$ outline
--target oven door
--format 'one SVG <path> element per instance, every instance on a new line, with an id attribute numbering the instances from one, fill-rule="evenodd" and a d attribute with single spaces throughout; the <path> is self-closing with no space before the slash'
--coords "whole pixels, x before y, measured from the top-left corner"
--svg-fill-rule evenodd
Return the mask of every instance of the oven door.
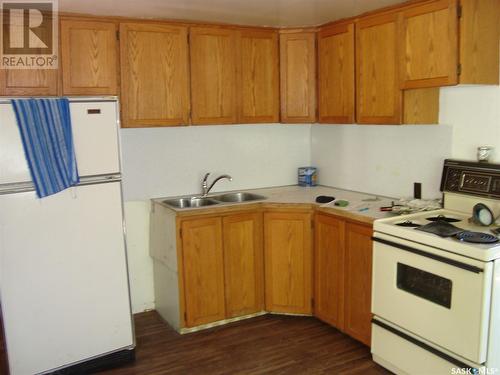
<path id="1" fill-rule="evenodd" d="M 486 359 L 492 272 L 492 264 L 477 261 L 431 247 L 394 237 L 376 233 L 374 237 L 372 313 L 433 343 L 476 363 L 484 363 Z"/>

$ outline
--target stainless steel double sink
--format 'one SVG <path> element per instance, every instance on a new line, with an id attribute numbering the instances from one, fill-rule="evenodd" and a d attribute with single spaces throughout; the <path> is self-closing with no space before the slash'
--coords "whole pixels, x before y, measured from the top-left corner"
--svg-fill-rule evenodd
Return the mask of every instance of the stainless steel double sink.
<path id="1" fill-rule="evenodd" d="M 263 200 L 267 199 L 267 197 L 256 194 L 244 192 L 237 192 L 233 193 L 229 193 L 218 195 L 206 197 L 200 197 L 196 196 L 180 198 L 170 199 L 164 200 L 163 203 L 177 209 L 196 208 L 201 207 L 210 206 L 227 203 L 240 203 L 254 201 Z"/>

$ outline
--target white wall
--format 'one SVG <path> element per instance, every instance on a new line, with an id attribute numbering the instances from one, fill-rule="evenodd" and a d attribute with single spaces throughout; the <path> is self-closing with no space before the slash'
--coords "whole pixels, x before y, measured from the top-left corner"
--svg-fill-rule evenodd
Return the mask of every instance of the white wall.
<path id="1" fill-rule="evenodd" d="M 440 98 L 440 123 L 453 125 L 452 152 L 453 158 L 466 159 L 470 160 L 476 158 L 477 146 L 484 145 L 489 145 L 495 147 L 495 152 L 491 160 L 500 164 L 500 86 L 467 86 L 442 88 Z"/>
<path id="2" fill-rule="evenodd" d="M 500 162 L 500 86 L 460 86 L 440 89 L 440 125 L 400 126 L 312 126 L 312 149 L 311 164 L 319 167 L 319 179 L 321 184 L 397 197 L 413 195 L 413 182 L 422 182 L 424 198 L 440 197 L 439 186 L 443 159 L 447 157 L 471 160 L 475 160 L 477 147 L 481 145 L 491 145 L 497 149 L 491 161 Z"/>
<path id="3" fill-rule="evenodd" d="M 121 129 L 121 135 L 123 166 L 123 183 L 125 203 L 125 213 L 132 306 L 134 314 L 154 307 L 154 300 L 152 262 L 149 256 L 149 198 L 200 193 L 200 182 L 205 172 L 213 172 L 212 178 L 218 174 L 227 173 L 233 177 L 233 182 L 221 181 L 213 190 L 231 190 L 295 184 L 297 179 L 297 167 L 310 164 L 310 125 L 267 125 L 212 126 L 173 128 Z"/>
<path id="4" fill-rule="evenodd" d="M 394 197 L 409 196 L 413 195 L 413 182 L 421 182 L 423 197 L 438 197 L 441 170 L 443 159 L 451 156 L 452 127 L 448 126 L 369 126 L 341 125 L 321 126 L 312 126 L 312 164 L 319 168 L 319 180 L 321 184 Z"/>
<path id="5" fill-rule="evenodd" d="M 215 186 L 213 191 L 231 190 L 295 184 L 297 180 L 297 167 L 310 164 L 310 125 L 297 125 L 267 124 L 265 125 L 209 126 L 170 128 L 125 129 L 121 131 L 122 144 L 124 192 L 125 200 L 142 200 L 158 197 L 193 194 L 199 194 L 201 189 L 201 180 L 205 172 L 212 172 L 211 178 L 223 173 L 231 174 L 233 182 L 223 180 Z"/>

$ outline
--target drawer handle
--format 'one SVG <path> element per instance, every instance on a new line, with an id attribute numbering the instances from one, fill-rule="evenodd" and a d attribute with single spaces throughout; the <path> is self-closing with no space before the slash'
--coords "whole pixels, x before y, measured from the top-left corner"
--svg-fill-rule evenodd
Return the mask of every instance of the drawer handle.
<path id="1" fill-rule="evenodd" d="M 87 110 L 87 114 L 101 114 L 101 109 L 95 108 L 93 109 L 89 109 Z"/>

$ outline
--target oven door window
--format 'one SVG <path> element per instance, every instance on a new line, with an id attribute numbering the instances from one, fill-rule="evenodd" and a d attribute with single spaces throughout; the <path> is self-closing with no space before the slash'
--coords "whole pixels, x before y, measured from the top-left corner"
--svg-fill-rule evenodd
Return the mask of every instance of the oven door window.
<path id="1" fill-rule="evenodd" d="M 397 263 L 397 288 L 442 306 L 451 309 L 452 281 L 442 277 L 401 263 Z"/>

